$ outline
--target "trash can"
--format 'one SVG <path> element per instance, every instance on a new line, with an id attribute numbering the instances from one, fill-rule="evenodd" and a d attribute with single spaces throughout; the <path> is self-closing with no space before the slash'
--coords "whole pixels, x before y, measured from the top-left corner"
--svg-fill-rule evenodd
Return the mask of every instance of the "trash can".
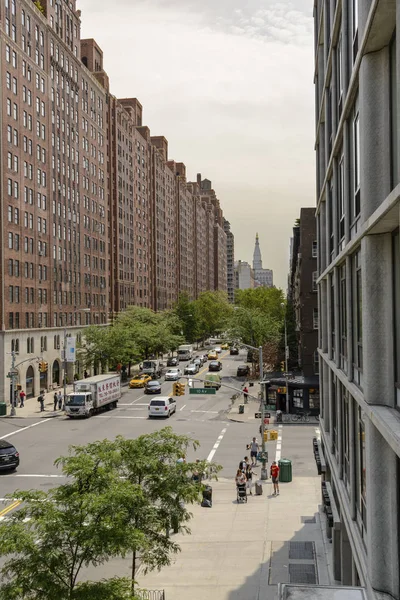
<path id="1" fill-rule="evenodd" d="M 206 486 L 202 493 L 203 500 L 207 500 L 208 501 L 212 504 L 212 487 L 208 485 L 206 485 Z"/>
<path id="2" fill-rule="evenodd" d="M 239 407 L 239 414 L 244 414 L 244 404 L 240 404 Z"/>
<path id="3" fill-rule="evenodd" d="M 6 403 L 2 402 L 0 402 L 0 416 L 6 416 L 7 412 L 7 407 Z"/>
<path id="4" fill-rule="evenodd" d="M 288 459 L 281 459 L 278 464 L 280 469 L 279 476 L 279 481 L 282 482 L 291 482 L 292 480 L 292 462 Z"/>

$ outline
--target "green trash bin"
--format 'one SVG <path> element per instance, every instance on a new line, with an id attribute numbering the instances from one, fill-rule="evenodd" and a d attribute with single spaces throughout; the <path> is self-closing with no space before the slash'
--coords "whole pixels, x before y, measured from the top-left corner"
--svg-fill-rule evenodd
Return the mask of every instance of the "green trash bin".
<path id="1" fill-rule="evenodd" d="M 292 464 L 291 460 L 287 459 L 281 459 L 278 464 L 280 469 L 279 476 L 279 481 L 284 483 L 291 482 L 292 480 Z"/>
<path id="2" fill-rule="evenodd" d="M 0 416 L 6 416 L 7 412 L 7 407 L 6 403 L 2 402 L 0 402 Z"/>
<path id="3" fill-rule="evenodd" d="M 244 404 L 240 404 L 239 407 L 239 414 L 244 414 Z"/>

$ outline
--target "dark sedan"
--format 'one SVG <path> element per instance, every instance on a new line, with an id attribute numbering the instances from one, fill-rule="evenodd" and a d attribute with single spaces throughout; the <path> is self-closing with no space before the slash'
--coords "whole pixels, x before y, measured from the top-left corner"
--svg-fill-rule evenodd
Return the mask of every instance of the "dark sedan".
<path id="1" fill-rule="evenodd" d="M 18 467 L 19 463 L 19 454 L 15 447 L 9 442 L 3 439 L 0 439 L 0 470 L 14 470 Z"/>
<path id="2" fill-rule="evenodd" d="M 219 361 L 217 361 L 213 360 L 212 362 L 211 360 L 208 366 L 209 371 L 220 371 L 222 368 L 222 363 Z"/>
<path id="3" fill-rule="evenodd" d="M 145 390 L 144 390 L 146 394 L 157 394 L 161 393 L 161 385 L 162 385 L 159 381 L 155 380 L 151 381 L 149 381 L 146 385 Z"/>
<path id="4" fill-rule="evenodd" d="M 237 375 L 238 377 L 243 376 L 248 376 L 250 373 L 250 367 L 247 365 L 239 365 L 237 369 Z"/>
<path id="5" fill-rule="evenodd" d="M 167 361 L 167 366 L 170 367 L 178 366 L 179 365 L 179 361 L 177 357 L 169 357 Z"/>
<path id="6" fill-rule="evenodd" d="M 239 353 L 239 349 L 236 347 L 231 347 L 230 350 L 230 355 L 238 355 Z"/>

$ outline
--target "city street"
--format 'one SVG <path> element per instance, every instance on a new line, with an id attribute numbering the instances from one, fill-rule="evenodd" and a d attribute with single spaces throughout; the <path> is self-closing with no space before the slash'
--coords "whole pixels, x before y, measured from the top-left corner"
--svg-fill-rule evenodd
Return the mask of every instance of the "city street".
<path id="1" fill-rule="evenodd" d="M 271 495 L 270 479 L 264 484 L 264 496 L 251 498 L 246 506 L 237 506 L 235 502 L 236 494 L 233 481 L 239 461 L 247 454 L 246 445 L 254 434 L 259 438 L 258 422 L 239 423 L 229 420 L 229 409 L 234 391 L 223 387 L 214 395 L 189 395 L 187 385 L 185 395 L 177 398 L 177 412 L 168 419 L 147 419 L 148 403 L 152 396 L 145 395 L 141 389 L 130 390 L 124 387 L 122 398 L 116 410 L 95 416 L 90 419 L 70 419 L 61 414 L 55 418 L 30 418 L 0 419 L 0 436 L 13 441 L 20 454 L 21 464 L 15 473 L 0 475 L 2 498 L 18 489 L 47 489 L 62 482 L 63 478 L 53 463 L 57 457 L 67 453 L 69 445 L 86 443 L 105 438 L 112 438 L 119 434 L 132 438 L 170 425 L 176 433 L 188 435 L 200 441 L 200 447 L 196 455 L 190 450 L 187 457 L 190 461 L 197 457 L 215 461 L 223 466 L 218 482 L 213 483 L 215 508 L 222 501 L 223 513 L 232 527 L 234 522 L 232 511 L 240 513 L 246 520 L 250 519 L 256 502 L 264 520 L 255 529 L 257 544 L 264 548 L 265 519 L 269 516 L 265 506 Z M 311 493 L 307 492 L 307 507 L 297 507 L 303 515 L 318 511 L 318 478 L 312 458 L 312 437 L 316 436 L 317 424 L 307 426 L 290 426 L 285 429 L 279 428 L 278 442 L 268 442 L 269 461 L 285 457 L 292 459 L 295 476 L 311 482 Z M 214 520 L 211 520 L 211 512 L 196 506 L 192 508 L 195 516 L 191 525 L 194 532 L 205 517 L 214 530 L 206 533 L 205 524 L 201 525 L 202 535 L 221 544 L 226 536 L 222 514 L 216 523 L 217 507 L 214 511 Z M 92 579 L 117 575 L 130 576 L 130 560 L 112 560 L 98 570 L 90 569 L 84 575 Z M 243 381 L 236 378 L 237 365 L 245 362 L 245 353 L 232 357 L 226 352 L 221 355 L 223 365 L 222 382 L 241 388 Z M 139 583 L 145 587 L 168 587 L 170 568 L 149 576 L 149 583 L 138 574 Z M 286 493 L 273 501 L 281 504 L 280 518 L 288 524 L 291 512 Z M 242 576 L 250 575 L 263 557 L 250 554 L 243 564 Z M 173 382 L 163 382 L 161 395 L 169 395 L 172 391 Z M 203 378 L 208 369 L 206 363 L 197 376 Z M 250 390 L 257 396 L 259 386 L 255 384 Z M 174 560 L 175 569 L 179 567 L 179 555 Z M 221 599 L 229 591 L 224 584 Z M 191 544 L 197 544 L 194 535 L 190 537 Z M 217 530 L 219 520 L 221 524 L 221 536 Z M 261 472 L 259 466 L 255 471 L 258 478 Z M 301 490 L 293 493 L 301 498 Z M 7 514 L 3 513 L 0 519 L 7 519 Z M 219 546 L 219 552 L 225 552 L 223 546 Z M 237 587 L 234 578 L 231 587 Z M 167 598 L 177 597 L 175 592 Z"/>

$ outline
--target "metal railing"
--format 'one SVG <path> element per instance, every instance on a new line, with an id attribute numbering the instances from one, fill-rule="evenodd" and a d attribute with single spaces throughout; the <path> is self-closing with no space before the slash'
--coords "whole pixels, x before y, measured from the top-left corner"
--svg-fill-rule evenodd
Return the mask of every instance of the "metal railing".
<path id="1" fill-rule="evenodd" d="M 165 591 L 163 590 L 154 590 L 140 589 L 136 589 L 135 592 L 135 596 L 140 600 L 165 600 Z"/>

